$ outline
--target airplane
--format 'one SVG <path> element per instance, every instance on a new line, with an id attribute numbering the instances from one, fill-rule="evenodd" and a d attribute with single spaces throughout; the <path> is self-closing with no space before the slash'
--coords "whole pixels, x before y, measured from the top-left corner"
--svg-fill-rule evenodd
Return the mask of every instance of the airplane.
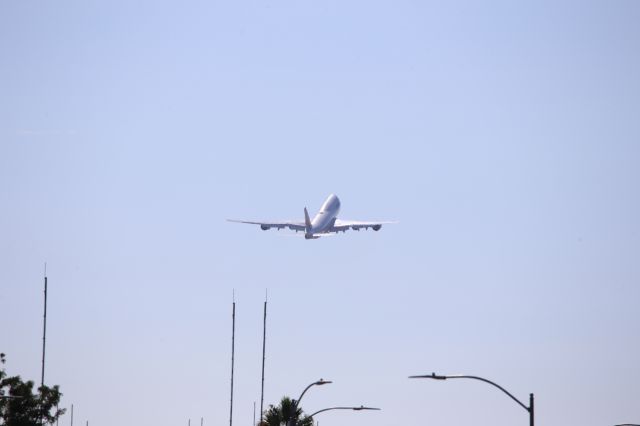
<path id="1" fill-rule="evenodd" d="M 350 229 L 358 231 L 363 228 L 368 231 L 369 227 L 375 231 L 379 231 L 383 224 L 397 223 L 396 222 L 370 221 L 345 221 L 337 218 L 341 206 L 340 201 L 336 195 L 330 194 L 321 207 L 319 211 L 311 221 L 306 206 L 304 209 L 304 222 L 290 221 L 261 222 L 227 219 L 231 222 L 259 225 L 261 229 L 265 231 L 275 227 L 278 230 L 286 228 L 299 232 L 304 232 L 305 239 L 316 239 L 336 234 L 339 232 L 345 232 Z"/>

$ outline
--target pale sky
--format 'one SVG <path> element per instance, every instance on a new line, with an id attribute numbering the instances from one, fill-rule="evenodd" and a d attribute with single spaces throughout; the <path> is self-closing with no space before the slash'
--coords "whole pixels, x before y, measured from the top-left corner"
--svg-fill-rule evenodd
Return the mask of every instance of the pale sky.
<path id="1" fill-rule="evenodd" d="M 76 424 L 185 426 L 188 420 L 219 426 L 229 421 L 231 305 L 234 288 L 237 302 L 235 425 L 250 425 L 260 394 L 262 304 L 268 288 L 269 302 L 265 403 L 275 403 L 284 395 L 296 397 L 306 385 L 322 377 L 335 383 L 310 390 L 301 404 L 307 413 L 338 404 L 381 406 L 380 413 L 329 412 L 317 417 L 322 425 L 526 425 L 528 413 L 495 388 L 473 381 L 409 381 L 409 374 L 475 374 L 499 383 L 524 402 L 535 392 L 537 425 L 608 426 L 640 419 L 640 1 L 493 2 L 361 1 L 186 1 L 2 0 L 0 4 L 0 351 L 7 353 L 7 372 L 38 381 L 40 375 L 43 265 L 48 262 L 49 298 L 46 383 L 61 385 L 64 408 L 74 404 Z M 317 241 L 284 237 L 224 219 L 302 219 L 305 205 L 314 213 L 330 192 L 341 197 L 343 219 L 400 221 L 377 232 L 357 232 Z"/>

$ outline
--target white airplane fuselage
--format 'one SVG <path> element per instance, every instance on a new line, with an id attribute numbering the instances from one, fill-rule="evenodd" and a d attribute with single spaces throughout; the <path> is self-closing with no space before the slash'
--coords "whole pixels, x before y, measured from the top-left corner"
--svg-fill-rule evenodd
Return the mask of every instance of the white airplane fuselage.
<path id="1" fill-rule="evenodd" d="M 311 226 L 305 234 L 305 238 L 314 238 L 314 234 L 326 233 L 330 231 L 333 227 L 340 209 L 340 202 L 337 196 L 332 193 L 325 201 L 318 212 L 311 221 Z"/>

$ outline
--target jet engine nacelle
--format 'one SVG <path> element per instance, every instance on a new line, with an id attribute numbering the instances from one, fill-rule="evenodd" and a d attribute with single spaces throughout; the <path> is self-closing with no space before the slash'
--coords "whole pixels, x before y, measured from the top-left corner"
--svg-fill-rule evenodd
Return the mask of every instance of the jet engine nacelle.
<path id="1" fill-rule="evenodd" d="M 372 229 L 375 231 L 379 231 L 381 229 L 382 225 L 375 225 L 371 227 L 373 228 Z"/>
<path id="2" fill-rule="evenodd" d="M 265 231 L 270 229 L 270 226 L 266 225 L 260 225 L 260 228 Z"/>

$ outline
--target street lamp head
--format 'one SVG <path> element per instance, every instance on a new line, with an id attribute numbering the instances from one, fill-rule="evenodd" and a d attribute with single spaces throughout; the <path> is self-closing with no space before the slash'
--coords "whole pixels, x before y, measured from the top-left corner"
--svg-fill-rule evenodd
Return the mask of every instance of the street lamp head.
<path id="1" fill-rule="evenodd" d="M 320 380 L 314 383 L 314 385 L 319 385 L 330 384 L 333 382 L 331 381 L 325 381 L 325 380 L 321 378 Z"/>
<path id="2" fill-rule="evenodd" d="M 433 371 L 431 375 L 421 375 L 409 376 L 409 378 L 426 378 L 438 380 L 445 380 L 449 377 L 448 376 L 442 375 L 437 375 Z"/>
<path id="3" fill-rule="evenodd" d="M 380 408 L 368 407 L 362 406 L 362 405 L 359 407 L 355 407 L 351 408 L 355 411 L 368 410 L 381 410 Z"/>

